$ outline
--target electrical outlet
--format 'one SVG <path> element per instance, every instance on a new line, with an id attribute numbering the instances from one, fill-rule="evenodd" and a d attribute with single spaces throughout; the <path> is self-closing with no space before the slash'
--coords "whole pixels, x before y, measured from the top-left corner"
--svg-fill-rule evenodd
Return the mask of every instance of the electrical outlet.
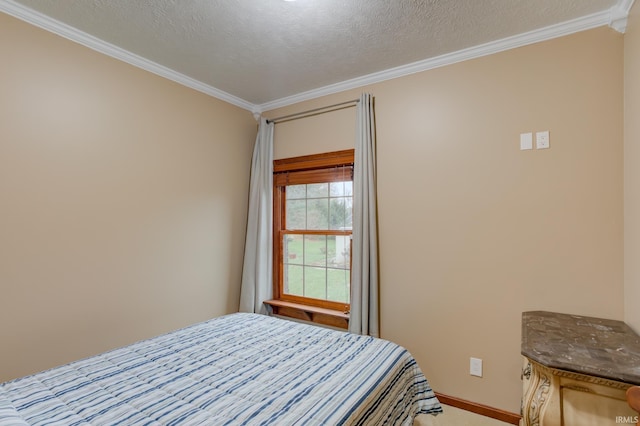
<path id="1" fill-rule="evenodd" d="M 478 377 L 482 377 L 482 359 L 470 357 L 470 375 L 476 376 Z"/>
<path id="2" fill-rule="evenodd" d="M 536 133 L 536 149 L 545 149 L 549 148 L 549 141 L 550 137 L 549 135 L 549 131 L 542 131 Z"/>

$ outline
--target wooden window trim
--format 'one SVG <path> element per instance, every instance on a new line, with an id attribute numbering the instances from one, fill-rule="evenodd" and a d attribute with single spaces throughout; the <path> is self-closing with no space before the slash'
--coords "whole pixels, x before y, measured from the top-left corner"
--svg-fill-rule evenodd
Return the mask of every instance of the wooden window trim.
<path id="1" fill-rule="evenodd" d="M 349 313 L 341 312 L 329 309 L 298 303 L 275 299 L 266 301 L 263 304 L 270 306 L 274 314 L 285 316 L 302 320 L 331 326 L 339 328 L 347 329 L 349 321 Z"/>
<path id="2" fill-rule="evenodd" d="M 317 154 L 274 160 L 274 173 L 279 173 L 293 170 L 297 171 L 317 169 L 353 164 L 354 160 L 354 149 L 350 149 L 348 150 L 336 151 L 327 153 Z"/>
<path id="3" fill-rule="evenodd" d="M 284 187 L 290 185 L 339 181 L 344 179 L 344 175 L 337 174 L 335 168 L 351 167 L 351 179 L 354 159 L 354 149 L 282 159 L 274 161 L 273 198 L 273 266 L 274 300 L 264 302 L 271 307 L 274 313 L 314 322 L 342 328 L 348 328 L 349 304 L 292 295 L 283 293 L 282 285 L 284 272 L 282 266 L 284 261 L 281 244 L 284 234 L 351 235 L 352 231 L 330 230 L 285 230 L 283 226 L 286 222 L 285 211 L 283 207 Z"/>

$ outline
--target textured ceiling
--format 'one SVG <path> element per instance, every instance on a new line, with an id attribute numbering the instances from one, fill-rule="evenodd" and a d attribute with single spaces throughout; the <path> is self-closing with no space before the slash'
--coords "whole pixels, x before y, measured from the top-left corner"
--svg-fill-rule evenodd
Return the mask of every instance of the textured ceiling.
<path id="1" fill-rule="evenodd" d="M 384 70 L 427 59 L 608 10 L 625 0 L 299 0 L 295 1 L 273 0 L 16 0 L 16 2 L 109 43 L 255 105 L 260 105 L 297 94 Z"/>

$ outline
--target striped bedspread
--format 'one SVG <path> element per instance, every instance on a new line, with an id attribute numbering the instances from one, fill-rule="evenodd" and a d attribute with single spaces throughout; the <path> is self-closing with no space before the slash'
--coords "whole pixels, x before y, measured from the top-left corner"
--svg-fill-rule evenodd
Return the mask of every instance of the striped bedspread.
<path id="1" fill-rule="evenodd" d="M 390 342 L 260 315 L 238 313 L 217 318 L 148 340 L 0 385 L 0 425 L 245 425 L 410 425 L 418 413 L 438 413 L 442 410 L 428 383 L 411 355 L 403 348 Z"/>

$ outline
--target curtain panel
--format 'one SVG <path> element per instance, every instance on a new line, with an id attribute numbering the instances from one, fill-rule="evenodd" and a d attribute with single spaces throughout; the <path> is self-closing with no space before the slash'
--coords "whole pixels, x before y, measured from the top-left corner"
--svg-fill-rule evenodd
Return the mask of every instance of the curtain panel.
<path id="1" fill-rule="evenodd" d="M 272 265 L 273 211 L 273 145 L 274 123 L 267 123 L 266 118 L 261 118 L 253 153 L 249 193 L 249 203 L 243 268 L 239 310 L 242 312 L 267 313 L 267 309 L 262 302 L 272 298 L 273 292 Z"/>
<path id="2" fill-rule="evenodd" d="M 349 331 L 354 333 L 379 337 L 379 304 L 377 215 L 376 178 L 376 138 L 373 99 L 370 94 L 362 94 L 357 105 L 356 139 L 355 148 L 353 190 L 354 195 L 353 216 L 352 278 L 351 287 L 351 310 L 349 324 Z"/>

